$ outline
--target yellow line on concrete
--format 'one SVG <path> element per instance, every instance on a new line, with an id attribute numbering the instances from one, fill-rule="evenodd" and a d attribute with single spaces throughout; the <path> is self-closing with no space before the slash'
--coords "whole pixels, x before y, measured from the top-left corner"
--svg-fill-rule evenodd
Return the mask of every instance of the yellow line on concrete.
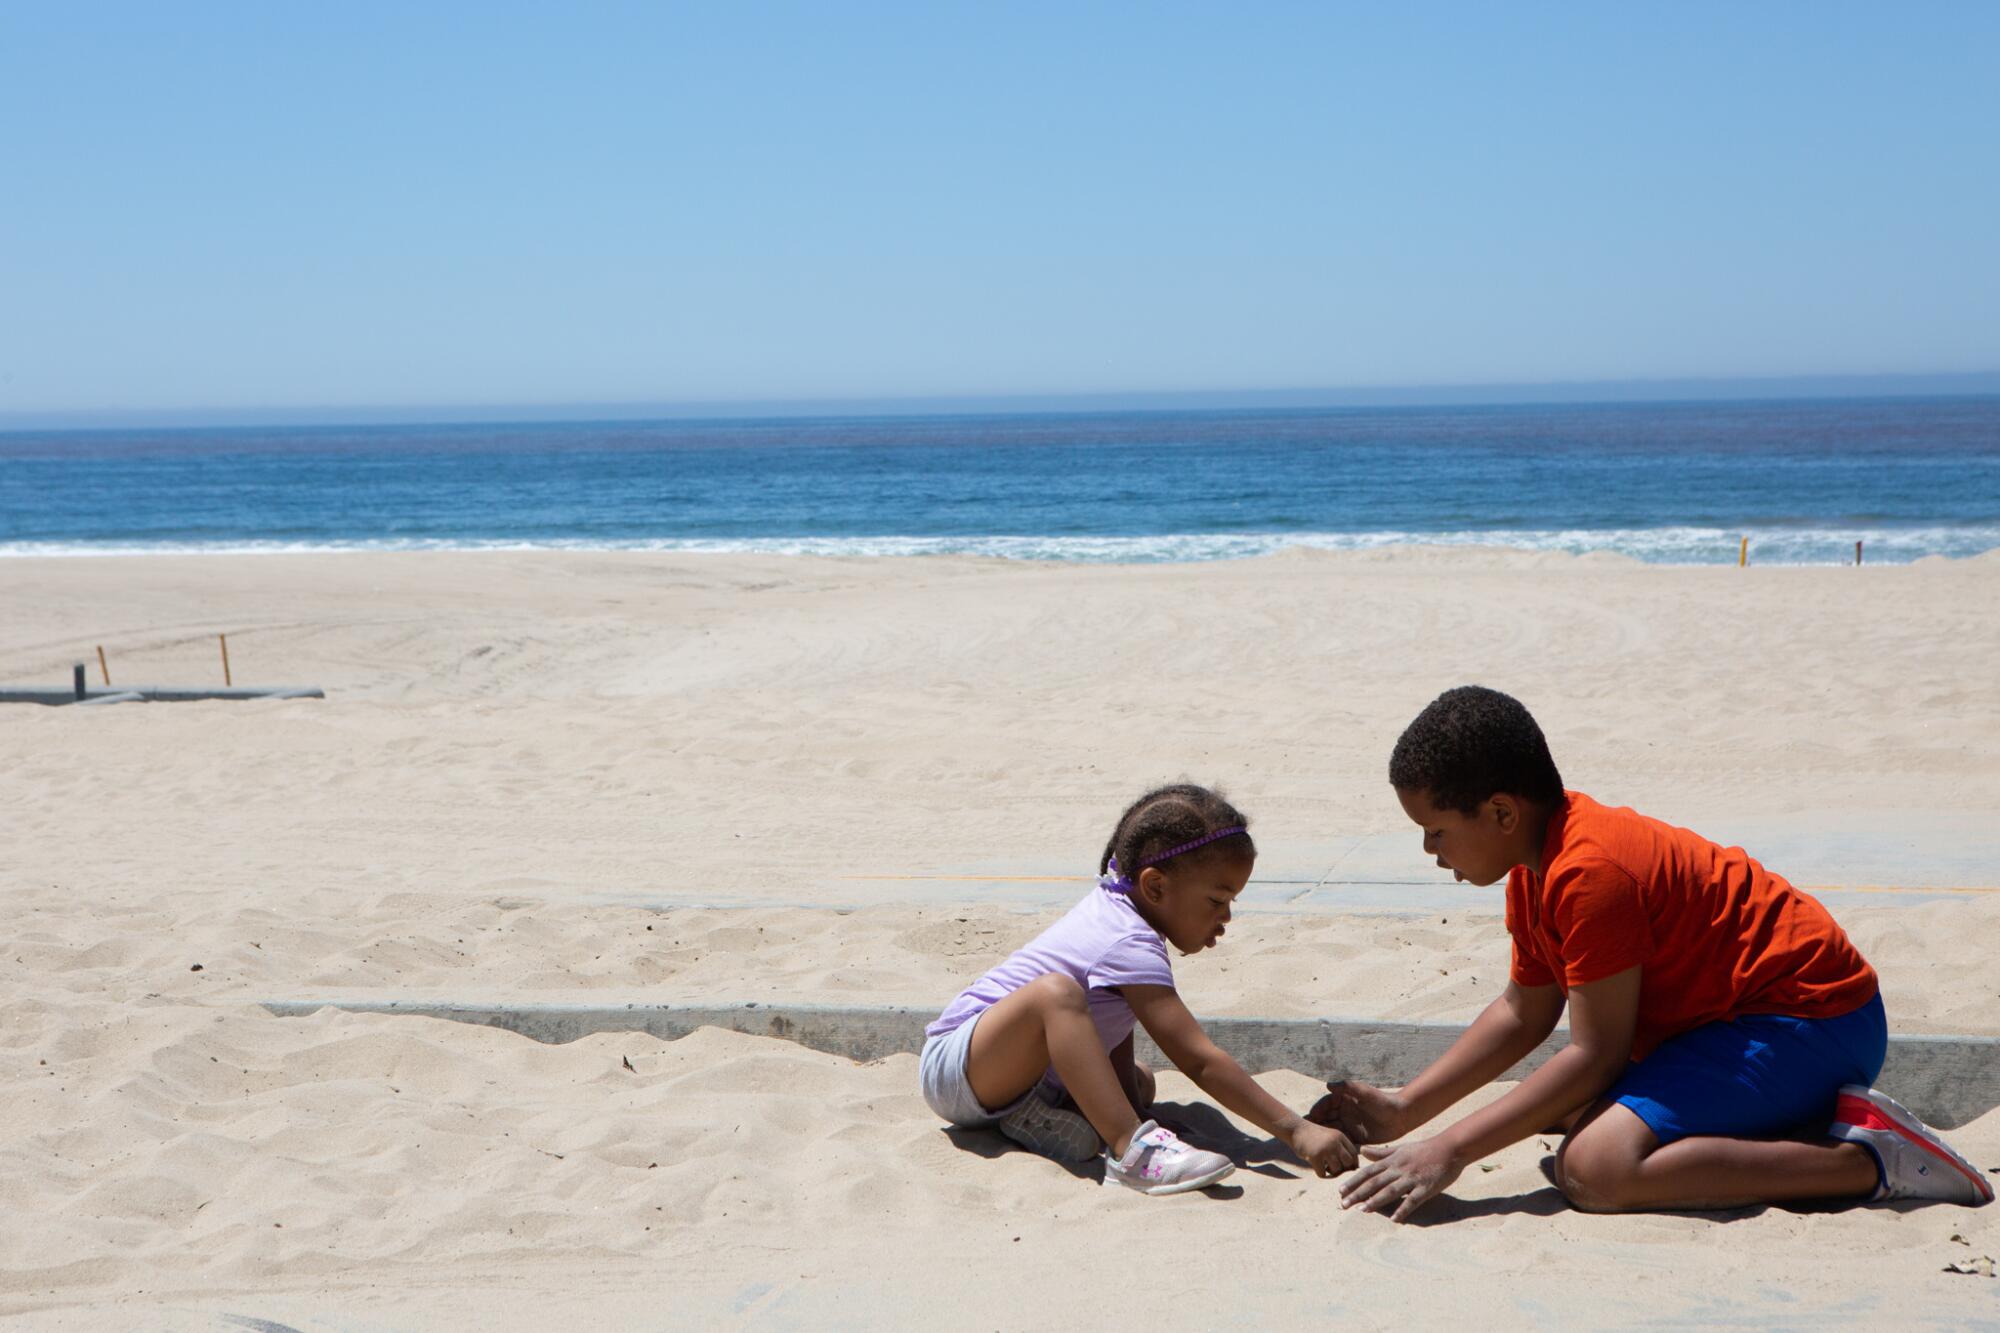
<path id="1" fill-rule="evenodd" d="M 1049 875 L 1032 876 L 1012 875 L 935 875 L 913 874 L 872 874 L 868 875 L 842 875 L 835 878 L 845 881 L 933 881 L 966 882 L 1081 882 L 1097 877 Z"/>
<path id="2" fill-rule="evenodd" d="M 1905 894 L 2000 894 L 2000 887 L 1990 886 L 1889 886 L 1867 885 L 1801 885 L 1800 888 L 1812 893 L 1831 892 Z"/>
<path id="3" fill-rule="evenodd" d="M 888 881 L 1022 883 L 1088 882 L 1096 878 L 1091 876 L 1040 875 L 901 874 L 850 874 L 835 877 L 843 881 Z M 1834 892 L 1896 894 L 2000 894 L 2000 886 L 1911 886 L 1818 884 L 1796 886 L 1813 893 Z M 1404 887 L 1422 888 L 1427 886 L 1419 883 L 1410 883 Z M 1340 881 L 1331 881 L 1325 887 L 1338 887 Z"/>

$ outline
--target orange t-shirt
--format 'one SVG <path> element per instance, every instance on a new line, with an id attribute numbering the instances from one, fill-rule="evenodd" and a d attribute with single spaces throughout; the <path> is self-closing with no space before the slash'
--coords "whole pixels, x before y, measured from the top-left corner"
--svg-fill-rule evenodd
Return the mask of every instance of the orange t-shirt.
<path id="1" fill-rule="evenodd" d="M 1705 1024 L 1749 1014 L 1780 1014 L 1811 1019 L 1835 1017 L 1856 1010 L 1878 993 L 1877 975 L 1822 905 L 1761 865 L 1740 848 L 1723 848 L 1691 832 L 1622 808 L 1608 808 L 1572 790 L 1549 823 L 1542 854 L 1543 875 L 1517 865 L 1507 883 L 1506 922 L 1513 939 L 1512 979 L 1522 986 L 1570 986 L 1598 981 L 1637 965 L 1643 967 L 1632 1059 L 1640 1060 L 1665 1039 Z"/>

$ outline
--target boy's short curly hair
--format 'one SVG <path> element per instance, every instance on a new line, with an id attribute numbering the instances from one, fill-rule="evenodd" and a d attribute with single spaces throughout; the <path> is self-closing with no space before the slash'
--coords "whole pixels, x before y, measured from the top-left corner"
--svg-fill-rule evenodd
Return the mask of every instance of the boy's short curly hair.
<path id="1" fill-rule="evenodd" d="M 1469 814 L 1494 794 L 1503 792 L 1534 801 L 1560 801 L 1565 788 L 1540 727 L 1522 704 L 1502 692 L 1479 686 L 1462 686 L 1442 693 L 1409 724 L 1396 743 L 1389 764 L 1389 781 L 1397 789 L 1423 791 L 1434 806 Z"/>

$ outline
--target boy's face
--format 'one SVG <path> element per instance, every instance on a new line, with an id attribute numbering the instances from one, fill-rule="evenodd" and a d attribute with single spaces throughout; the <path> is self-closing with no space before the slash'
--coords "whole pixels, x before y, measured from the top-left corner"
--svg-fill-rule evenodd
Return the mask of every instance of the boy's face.
<path id="1" fill-rule="evenodd" d="M 1409 818 L 1423 830 L 1423 849 L 1441 867 L 1452 870 L 1459 880 L 1487 886 L 1505 877 L 1522 859 L 1519 848 L 1520 808 L 1513 797 L 1498 793 L 1469 814 L 1435 806 L 1428 791 L 1395 788 L 1398 799 Z"/>
<path id="2" fill-rule="evenodd" d="M 1231 918 L 1234 902 L 1247 883 L 1255 861 L 1249 858 L 1226 857 L 1196 858 L 1187 865 L 1170 870 L 1155 867 L 1142 871 L 1136 889 L 1149 922 L 1183 954 L 1194 954 L 1219 942 Z"/>

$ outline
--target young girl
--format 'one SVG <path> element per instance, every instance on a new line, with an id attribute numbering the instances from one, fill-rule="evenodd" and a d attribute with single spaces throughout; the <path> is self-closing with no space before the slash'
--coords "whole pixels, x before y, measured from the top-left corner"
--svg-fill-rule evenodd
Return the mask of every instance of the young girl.
<path id="1" fill-rule="evenodd" d="M 1104 1180 L 1150 1194 L 1176 1194 L 1213 1185 L 1235 1168 L 1230 1158 L 1191 1147 L 1143 1114 L 1152 1102 L 1152 1077 L 1133 1060 L 1132 1031 L 1140 1023 L 1176 1066 L 1215 1100 L 1284 1141 L 1323 1178 L 1351 1168 L 1357 1157 L 1346 1135 L 1292 1114 L 1211 1041 L 1176 993 L 1166 944 L 1190 955 L 1219 942 L 1256 857 L 1245 817 L 1215 793 L 1197 786 L 1176 784 L 1143 795 L 1121 817 L 1101 857 L 1099 884 L 1061 920 L 962 992 L 929 1028 L 920 1063 L 922 1091 L 932 1109 L 950 1123 L 966 1128 L 993 1127 L 1036 1150 L 1064 1160 L 1085 1161 L 1105 1145 Z M 1082 1114 L 1058 1104 L 1064 1089 Z"/>

